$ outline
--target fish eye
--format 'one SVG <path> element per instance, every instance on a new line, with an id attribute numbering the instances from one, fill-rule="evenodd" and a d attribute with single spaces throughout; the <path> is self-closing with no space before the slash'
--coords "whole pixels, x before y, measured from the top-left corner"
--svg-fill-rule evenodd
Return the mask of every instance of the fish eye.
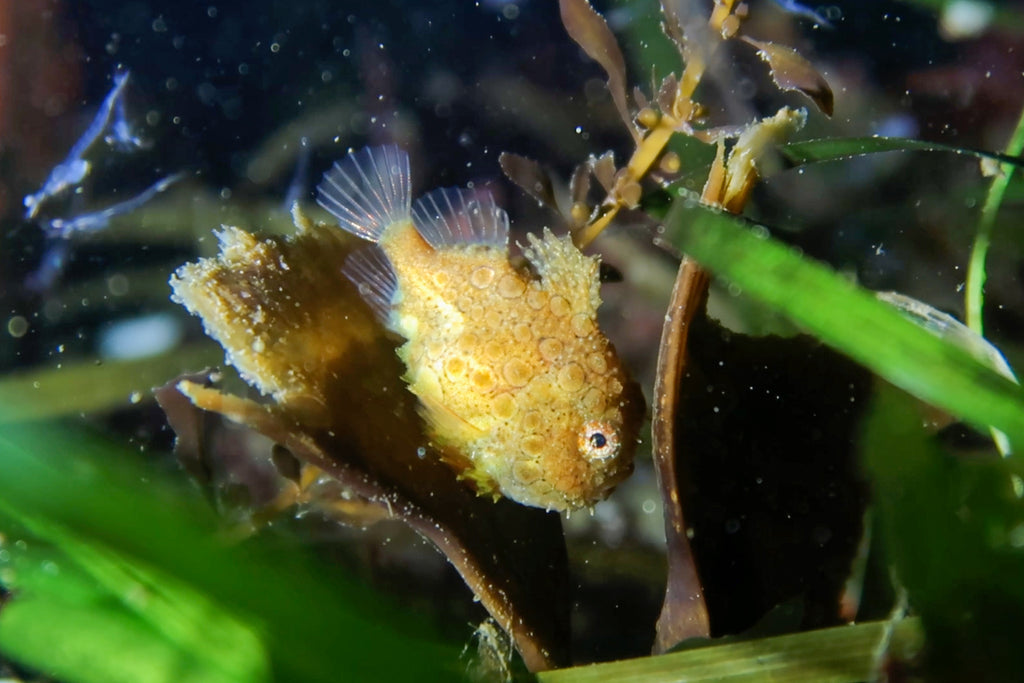
<path id="1" fill-rule="evenodd" d="M 586 422 L 579 436 L 579 450 L 588 460 L 603 461 L 615 457 L 618 453 L 620 444 L 617 432 L 611 424 L 600 420 Z"/>

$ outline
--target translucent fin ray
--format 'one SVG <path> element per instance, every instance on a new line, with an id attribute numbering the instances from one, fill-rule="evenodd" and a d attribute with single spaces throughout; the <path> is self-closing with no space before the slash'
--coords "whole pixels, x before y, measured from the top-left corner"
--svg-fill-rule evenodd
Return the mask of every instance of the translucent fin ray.
<path id="1" fill-rule="evenodd" d="M 391 311 L 398 288 L 397 276 L 385 254 L 378 246 L 368 246 L 349 255 L 342 266 L 342 274 L 358 288 L 360 294 L 380 321 L 390 327 Z"/>
<path id="2" fill-rule="evenodd" d="M 428 193 L 417 200 L 412 210 L 414 225 L 421 236 L 435 249 L 460 245 L 479 244 L 505 249 L 508 243 L 509 221 L 507 213 L 496 205 L 489 192 L 464 188 L 443 188 Z"/>
<path id="3" fill-rule="evenodd" d="M 341 228 L 365 239 L 376 242 L 390 225 L 407 220 L 410 215 L 410 172 L 408 155 L 398 147 L 389 145 L 380 147 L 366 147 L 335 163 L 324 175 L 324 179 L 317 187 L 317 202 L 337 219 Z"/>

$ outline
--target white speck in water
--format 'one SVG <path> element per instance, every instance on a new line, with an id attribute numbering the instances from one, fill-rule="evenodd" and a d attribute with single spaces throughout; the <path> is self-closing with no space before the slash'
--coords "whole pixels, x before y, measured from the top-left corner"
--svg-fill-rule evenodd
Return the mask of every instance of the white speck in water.
<path id="1" fill-rule="evenodd" d="M 142 393 L 138 391 L 135 391 L 130 394 L 129 400 L 131 404 L 137 404 L 141 402 L 142 398 Z"/>

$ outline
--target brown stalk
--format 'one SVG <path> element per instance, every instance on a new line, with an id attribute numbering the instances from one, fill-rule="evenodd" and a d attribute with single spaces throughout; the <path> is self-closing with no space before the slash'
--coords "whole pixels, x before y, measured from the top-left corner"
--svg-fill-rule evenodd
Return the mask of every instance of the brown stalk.
<path id="1" fill-rule="evenodd" d="M 664 509 L 668 564 L 666 596 L 656 626 L 656 637 L 653 650 L 656 654 L 664 652 L 685 639 L 710 636 L 709 617 L 700 580 L 687 536 L 685 522 L 679 493 L 680 485 L 676 464 L 680 456 L 677 450 L 675 427 L 680 384 L 686 372 L 688 334 L 695 316 L 704 312 L 710 276 L 692 259 L 683 257 L 673 289 L 661 339 L 654 391 L 655 398 L 652 421 L 652 439 L 655 468 Z"/>

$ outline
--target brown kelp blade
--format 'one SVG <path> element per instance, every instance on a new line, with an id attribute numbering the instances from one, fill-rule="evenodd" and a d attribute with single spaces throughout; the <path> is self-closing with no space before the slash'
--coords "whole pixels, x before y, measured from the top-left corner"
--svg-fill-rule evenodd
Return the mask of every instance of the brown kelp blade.
<path id="1" fill-rule="evenodd" d="M 659 352 L 652 421 L 653 453 L 655 467 L 664 508 L 668 563 L 666 595 L 656 628 L 655 653 L 664 652 L 688 638 L 710 636 L 709 618 L 703 595 L 703 591 L 687 535 L 680 489 L 676 432 L 679 384 L 685 372 L 687 340 L 694 317 L 704 315 L 709 279 L 708 274 L 689 258 L 684 258 L 678 271 L 663 329 Z"/>
<path id="2" fill-rule="evenodd" d="M 559 0 L 561 19 L 571 38 L 594 60 L 600 64 L 608 75 L 608 87 L 614 103 L 621 117 L 634 139 L 639 139 L 639 134 L 629 112 L 627 100 L 627 84 L 625 62 L 622 52 L 613 34 L 603 17 L 595 11 L 587 0 Z"/>
<path id="3" fill-rule="evenodd" d="M 536 161 L 523 156 L 508 152 L 502 152 L 499 157 L 499 163 L 506 176 L 530 196 L 537 200 L 539 204 L 556 212 L 561 213 L 555 197 L 552 180 L 546 170 Z"/>
<path id="4" fill-rule="evenodd" d="M 812 64 L 792 48 L 777 43 L 758 41 L 745 36 L 740 38 L 757 49 L 761 59 L 767 63 L 775 84 L 781 89 L 787 91 L 798 91 L 809 97 L 823 113 L 831 117 L 834 110 L 834 95 L 828 83 Z"/>
<path id="5" fill-rule="evenodd" d="M 394 346 L 338 268 L 353 247 L 337 229 L 313 224 L 297 214 L 298 233 L 287 238 L 259 240 L 238 228 L 223 231 L 220 255 L 180 268 L 173 282 L 177 299 L 202 318 L 207 332 L 223 344 L 230 360 L 250 383 L 273 395 L 274 403 L 265 405 L 224 393 L 194 381 L 179 382 L 175 387 L 198 407 L 225 416 L 279 443 L 294 457 L 335 479 L 343 492 L 378 508 L 381 517 L 399 519 L 434 543 L 451 562 L 496 621 L 511 634 L 527 666 L 535 672 L 568 663 L 567 559 L 559 517 L 541 510 L 476 496 L 433 451 L 423 433 L 415 399 L 400 379 L 403 371 Z"/>

